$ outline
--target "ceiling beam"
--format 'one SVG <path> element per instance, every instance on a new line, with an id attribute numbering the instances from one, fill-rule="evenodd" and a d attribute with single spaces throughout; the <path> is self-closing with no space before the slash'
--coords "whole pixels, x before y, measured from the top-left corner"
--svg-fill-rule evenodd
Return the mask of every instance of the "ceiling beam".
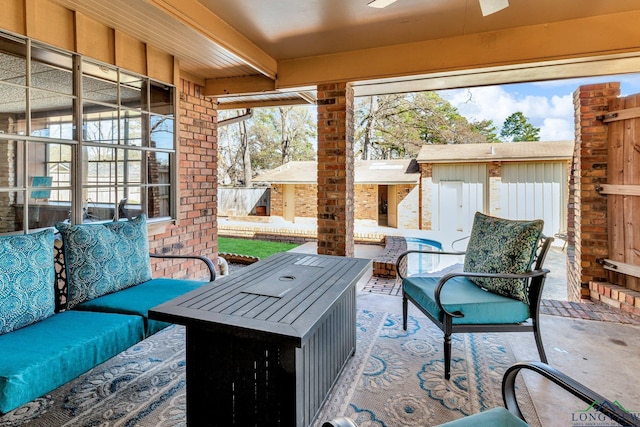
<path id="1" fill-rule="evenodd" d="M 147 0 L 147 1 L 185 25 L 194 29 L 235 55 L 257 71 L 257 72 L 275 80 L 277 73 L 277 61 L 265 52 L 207 8 L 197 0 Z"/>
<path id="2" fill-rule="evenodd" d="M 526 68 L 528 64 L 579 58 L 595 58 L 607 55 L 640 52 L 640 10 L 620 13 L 469 35 L 354 51 L 280 61 L 278 65 L 278 78 L 276 84 L 280 90 L 339 81 L 349 82 L 460 71 L 493 67 L 516 65 L 520 68 Z"/>
<path id="3" fill-rule="evenodd" d="M 267 77 L 260 75 L 247 76 L 213 79 L 206 79 L 204 94 L 205 96 L 220 97 L 232 95 L 244 95 L 259 94 L 267 92 L 275 92 L 275 81 Z"/>
<path id="4" fill-rule="evenodd" d="M 308 101 L 296 96 L 295 98 L 275 100 L 246 100 L 235 102 L 226 102 L 218 104 L 218 110 L 248 109 L 257 108 L 263 108 L 281 106 L 305 105 L 309 105 Z"/>
<path id="5" fill-rule="evenodd" d="M 384 79 L 353 82 L 355 96 L 366 96 L 449 89 L 474 87 L 510 83 L 517 83 L 554 80 L 569 78 L 602 76 L 618 74 L 634 73 L 640 71 L 640 52 L 630 54 L 611 55 L 590 59 L 576 59 L 519 65 L 497 67 L 431 74 L 399 79 Z"/>

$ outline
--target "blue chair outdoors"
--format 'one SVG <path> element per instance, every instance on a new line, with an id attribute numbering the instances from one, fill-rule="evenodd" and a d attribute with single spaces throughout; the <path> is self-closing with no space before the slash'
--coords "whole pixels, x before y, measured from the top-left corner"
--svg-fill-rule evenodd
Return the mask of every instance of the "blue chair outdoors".
<path id="1" fill-rule="evenodd" d="M 640 421 L 637 416 L 625 410 L 614 402 L 607 399 L 561 372 L 545 364 L 537 362 L 528 362 L 526 363 L 517 363 L 508 368 L 503 377 L 502 386 L 502 394 L 505 407 L 498 407 L 466 417 L 443 424 L 439 427 L 464 427 L 481 426 L 504 427 L 524 427 L 528 426 L 517 402 L 515 381 L 518 374 L 521 370 L 530 370 L 544 377 L 584 402 L 595 412 L 603 414 L 611 420 L 623 426 L 640 426 Z M 322 427 L 358 427 L 353 421 L 344 417 L 340 417 L 324 423 Z M 598 425 L 609 425 L 607 421 L 598 417 Z"/>
<path id="2" fill-rule="evenodd" d="M 552 239 L 542 235 L 543 220 L 526 221 L 505 219 L 488 216 L 478 212 L 475 217 L 466 252 L 423 251 L 413 250 L 402 253 L 397 261 L 396 268 L 398 279 L 402 281 L 403 305 L 403 328 L 407 329 L 408 301 L 413 304 L 444 332 L 444 379 L 450 379 L 451 361 L 451 334 L 456 333 L 499 332 L 533 332 L 541 362 L 547 362 L 539 327 L 539 308 L 543 287 L 548 270 L 542 267 Z M 409 257 L 412 253 L 425 253 L 443 255 L 464 255 L 464 271 L 447 273 L 441 276 L 419 274 L 407 276 Z"/>

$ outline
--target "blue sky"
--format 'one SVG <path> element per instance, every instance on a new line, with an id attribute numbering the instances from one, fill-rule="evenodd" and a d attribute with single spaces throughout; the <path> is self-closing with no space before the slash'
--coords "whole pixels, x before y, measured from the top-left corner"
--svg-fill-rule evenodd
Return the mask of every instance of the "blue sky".
<path id="1" fill-rule="evenodd" d="M 545 141 L 564 140 L 574 140 L 573 93 L 579 86 L 599 82 L 621 82 L 621 96 L 629 95 L 640 92 L 640 74 L 623 75 L 570 79 L 533 83 L 514 84 L 438 91 L 441 96 L 458 108 L 459 112 L 470 120 L 478 120 L 489 119 L 493 121 L 499 131 L 505 118 L 517 111 L 521 111 L 533 125 L 540 128 L 540 139 Z"/>

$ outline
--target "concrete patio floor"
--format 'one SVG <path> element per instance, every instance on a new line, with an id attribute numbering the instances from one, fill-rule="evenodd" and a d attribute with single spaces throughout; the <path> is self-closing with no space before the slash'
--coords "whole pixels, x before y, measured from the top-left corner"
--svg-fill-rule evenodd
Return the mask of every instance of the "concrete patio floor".
<path id="1" fill-rule="evenodd" d="M 543 295 L 544 302 L 541 319 L 541 331 L 550 365 L 558 369 L 609 399 L 616 400 L 629 410 L 640 412 L 640 324 L 640 318 L 625 314 L 603 305 L 590 303 L 582 304 L 566 302 L 566 277 L 565 254 L 559 246 L 552 248 L 545 264 L 551 270 Z M 543 427 L 580 425 L 576 422 L 577 412 L 586 409 L 585 404 L 541 378 L 527 374 L 525 380 L 539 415 Z M 401 314 L 401 297 L 391 281 L 370 276 L 359 281 L 357 302 L 358 308 Z M 531 333 L 505 333 L 517 361 L 539 361 L 533 337 Z M 374 258 L 382 248 L 372 245 L 356 245 L 355 257 Z M 295 249 L 300 252 L 315 253 L 316 247 L 314 243 L 308 243 Z M 410 315 L 418 317 L 425 316 L 410 304 Z"/>

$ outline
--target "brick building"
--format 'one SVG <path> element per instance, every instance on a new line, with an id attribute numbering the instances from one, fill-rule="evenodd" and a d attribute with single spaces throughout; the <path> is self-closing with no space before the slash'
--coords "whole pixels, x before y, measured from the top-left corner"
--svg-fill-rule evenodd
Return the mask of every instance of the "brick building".
<path id="1" fill-rule="evenodd" d="M 369 161 L 355 161 L 355 178 L 353 202 L 355 220 L 365 225 L 378 225 L 410 229 L 418 229 L 419 196 L 418 183 L 420 176 L 417 163 L 411 160 L 373 160 Z M 255 177 L 254 182 L 270 184 L 271 194 L 270 215 L 281 216 L 286 220 L 293 221 L 297 218 L 317 218 L 318 209 L 317 202 L 317 182 L 316 177 L 317 161 L 294 161 Z"/>
<path id="2" fill-rule="evenodd" d="M 474 214 L 478 211 L 495 216 L 513 219 L 526 219 L 539 218 L 545 221 L 545 234 L 552 236 L 558 233 L 566 233 L 569 171 L 574 149 L 574 141 L 547 141 L 487 144 L 427 145 L 423 146 L 417 158 L 421 172 L 421 229 L 445 231 L 449 230 L 470 231 Z"/>

